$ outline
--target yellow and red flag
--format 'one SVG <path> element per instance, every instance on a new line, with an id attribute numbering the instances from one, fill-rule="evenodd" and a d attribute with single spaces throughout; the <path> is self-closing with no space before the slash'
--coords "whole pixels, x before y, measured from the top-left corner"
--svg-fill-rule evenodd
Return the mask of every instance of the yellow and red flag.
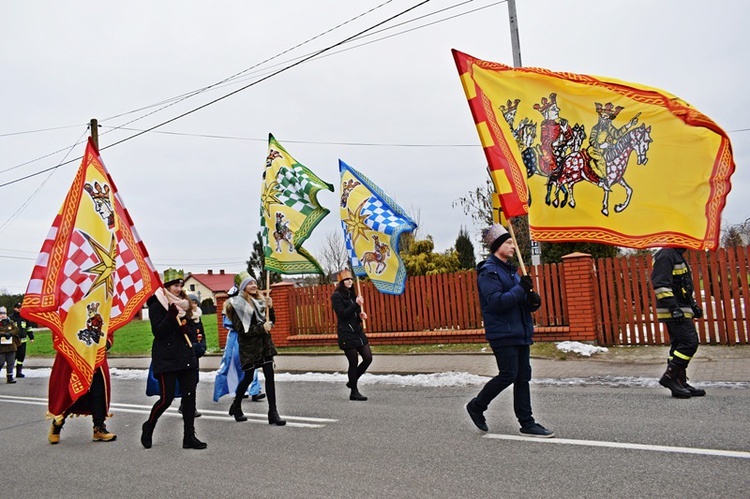
<path id="1" fill-rule="evenodd" d="M 51 328 L 54 348 L 58 351 L 55 368 L 62 363 L 56 376 L 51 377 L 49 408 L 52 415 L 59 416 L 89 389 L 95 371 L 106 364 L 107 341 L 111 342 L 114 331 L 129 322 L 162 283 L 138 234 L 118 192 L 90 138 L 80 168 L 43 244 L 24 297 L 21 313 L 25 318 Z M 61 380 L 68 380 L 67 389 L 52 384 Z"/>
<path id="2" fill-rule="evenodd" d="M 730 179 L 735 167 L 729 137 L 716 123 L 677 97 L 659 89 L 603 77 L 557 72 L 536 68 L 515 68 L 452 51 L 489 165 L 505 216 L 529 215 L 530 234 L 533 240 L 552 242 L 585 241 L 637 248 L 677 246 L 699 249 L 715 249 L 719 243 L 721 214 L 731 187 Z"/>

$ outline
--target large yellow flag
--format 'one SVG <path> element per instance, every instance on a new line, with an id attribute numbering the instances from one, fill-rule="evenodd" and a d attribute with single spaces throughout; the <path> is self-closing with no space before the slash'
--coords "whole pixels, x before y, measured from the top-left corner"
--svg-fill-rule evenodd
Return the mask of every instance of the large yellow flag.
<path id="1" fill-rule="evenodd" d="M 329 210 L 321 206 L 317 199 L 317 193 L 323 189 L 333 191 L 333 186 L 325 182 L 289 154 L 273 136 L 269 133 L 269 147 L 263 176 L 260 213 L 262 238 L 264 243 L 265 269 L 283 274 L 324 274 L 322 267 L 302 246 L 318 223 L 328 214 Z"/>
<path id="2" fill-rule="evenodd" d="M 636 248 L 679 246 L 697 249 L 715 249 L 719 242 L 721 215 L 731 186 L 730 179 L 734 169 L 731 145 L 726 133 L 713 121 L 677 97 L 659 89 L 613 79 L 568 73 L 559 73 L 537 68 L 517 68 L 481 60 L 454 50 L 454 57 L 504 211 L 511 217 L 528 211 L 531 236 L 534 240 L 551 242 L 586 241 Z"/>
<path id="3" fill-rule="evenodd" d="M 44 242 L 25 294 L 21 312 L 23 317 L 51 328 L 54 347 L 67 364 L 52 377 L 68 382 L 67 391 L 62 387 L 53 387 L 51 377 L 49 408 L 52 415 L 60 415 L 89 389 L 95 371 L 106 363 L 107 344 L 115 330 L 128 323 L 160 285 L 160 279 L 106 168 L 90 138 L 83 160 L 64 202 Z"/>
<path id="4" fill-rule="evenodd" d="M 345 242 L 351 260 L 354 273 L 359 276 L 367 275 L 379 291 L 389 294 L 402 294 L 405 288 L 406 269 L 399 255 L 398 245 L 400 233 L 413 231 L 417 226 L 405 211 L 365 176 L 339 159 L 341 196 L 340 201 L 340 213 Z"/>

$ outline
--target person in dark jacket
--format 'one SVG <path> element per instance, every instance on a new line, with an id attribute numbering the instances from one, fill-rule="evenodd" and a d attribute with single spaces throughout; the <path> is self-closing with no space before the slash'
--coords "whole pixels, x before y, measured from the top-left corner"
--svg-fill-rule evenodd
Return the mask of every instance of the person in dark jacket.
<path id="1" fill-rule="evenodd" d="M 14 311 L 9 317 L 17 326 L 21 343 L 18 348 L 16 354 L 15 369 L 16 367 L 16 378 L 26 378 L 22 371 L 23 371 L 23 364 L 25 360 L 28 341 L 34 342 L 34 333 L 26 320 L 20 314 L 22 304 L 17 302 L 14 306 Z"/>
<path id="2" fill-rule="evenodd" d="M 203 324 L 201 319 L 202 313 L 198 296 L 194 294 L 188 294 L 187 296 L 190 302 L 190 310 L 191 320 L 189 324 L 194 330 L 197 340 L 192 346 L 196 356 L 196 387 L 199 381 L 199 368 L 200 358 L 205 354 L 207 347 Z M 183 404 L 181 401 L 178 411 L 181 415 L 183 412 Z M 201 417 L 201 415 L 196 408 L 194 416 L 196 418 Z"/>
<path id="3" fill-rule="evenodd" d="M 669 389 L 675 398 L 687 398 L 705 395 L 705 390 L 691 386 L 687 382 L 686 368 L 698 349 L 698 337 L 693 320 L 703 317 L 703 312 L 696 302 L 693 295 L 693 282 L 690 268 L 684 257 L 685 248 L 662 248 L 655 254 L 651 279 L 657 300 L 656 309 L 658 321 L 666 324 L 671 344 L 668 361 L 667 369 L 659 381 L 661 385 Z"/>
<path id="4" fill-rule="evenodd" d="M 237 388 L 234 401 L 229 410 L 229 414 L 234 416 L 236 421 L 246 421 L 241 405 L 243 397 L 253 380 L 256 369 L 262 368 L 266 383 L 266 391 L 269 409 L 268 414 L 268 422 L 273 425 L 284 426 L 287 422 L 281 419 L 277 411 L 273 360 L 277 352 L 270 333 L 275 317 L 272 298 L 264 295 L 259 291 L 257 281 L 244 270 L 235 277 L 235 283 L 238 283 L 239 294 L 226 302 L 226 314 L 238 336 L 240 361 L 244 375 Z"/>
<path id="5" fill-rule="evenodd" d="M 154 338 L 152 346 L 152 366 L 154 375 L 159 383 L 159 400 L 154 404 L 148 419 L 142 426 L 141 444 L 147 449 L 151 448 L 153 432 L 159 418 L 172 402 L 175 396 L 176 383 L 179 381 L 182 394 L 183 420 L 183 449 L 205 449 L 208 445 L 196 438 L 194 426 L 197 359 L 192 345 L 198 341 L 194 326 L 190 328 L 190 304 L 183 290 L 184 280 L 184 272 L 173 269 L 167 269 L 164 274 L 164 287 L 159 289 L 148 299 L 149 317 Z"/>
<path id="6" fill-rule="evenodd" d="M 18 329 L 14 321 L 8 318 L 6 307 L 0 305 L 0 371 L 4 365 L 6 365 L 7 379 L 7 384 L 12 384 L 16 383 L 13 377 L 13 371 L 17 349 L 20 344 Z"/>
<path id="7" fill-rule="evenodd" d="M 533 324 L 531 314 L 541 306 L 541 298 L 533 289 L 533 282 L 530 276 L 518 277 L 517 268 L 508 261 L 515 255 L 515 246 L 507 230 L 501 224 L 494 224 L 484 232 L 484 240 L 490 251 L 491 255 L 477 266 L 477 281 L 486 337 L 496 358 L 499 374 L 488 382 L 476 397 L 467 404 L 466 409 L 475 425 L 482 431 L 489 431 L 484 414 L 493 399 L 513 383 L 514 412 L 521 426 L 520 432 L 525 435 L 537 437 L 553 437 L 554 433 L 535 421 L 532 414 L 529 383 L 531 379 L 530 346 L 533 342 Z"/>
<path id="8" fill-rule="evenodd" d="M 338 347 L 343 350 L 348 361 L 348 381 L 346 386 L 351 389 L 350 400 L 359 401 L 368 400 L 358 390 L 357 381 L 366 371 L 372 361 L 372 354 L 368 339 L 363 330 L 363 321 L 367 319 L 366 313 L 362 311 L 363 298 L 358 296 L 354 287 L 352 275 L 349 270 L 342 270 L 338 276 L 339 282 L 331 297 L 332 307 L 337 317 Z M 358 365 L 358 355 L 363 359 Z"/>

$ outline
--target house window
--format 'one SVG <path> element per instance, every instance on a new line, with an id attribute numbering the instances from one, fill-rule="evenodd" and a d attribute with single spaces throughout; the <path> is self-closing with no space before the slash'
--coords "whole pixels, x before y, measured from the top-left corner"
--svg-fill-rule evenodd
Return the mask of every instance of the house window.
<path id="1" fill-rule="evenodd" d="M 190 284 L 190 291 L 195 291 L 195 284 Z"/>

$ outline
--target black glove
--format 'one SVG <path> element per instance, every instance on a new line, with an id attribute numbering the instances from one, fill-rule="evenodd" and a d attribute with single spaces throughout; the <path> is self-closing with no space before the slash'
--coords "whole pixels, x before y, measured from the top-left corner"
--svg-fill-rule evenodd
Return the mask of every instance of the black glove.
<path id="1" fill-rule="evenodd" d="M 694 316 L 694 318 L 699 319 L 703 318 L 703 311 L 701 307 L 700 307 L 696 304 L 695 304 L 691 306 Z"/>
<path id="2" fill-rule="evenodd" d="M 685 320 L 685 317 L 683 312 L 680 308 L 676 308 L 671 310 L 670 311 L 672 320 L 677 321 L 681 321 Z"/>
<path id="3" fill-rule="evenodd" d="M 167 312 L 168 318 L 173 319 L 177 317 L 179 312 L 177 308 L 174 303 L 173 303 L 169 305 Z"/>
<path id="4" fill-rule="evenodd" d="M 538 307 L 540 306 L 542 301 L 540 296 L 537 292 L 532 291 L 527 294 L 527 302 L 529 306 L 533 308 Z"/>
<path id="5" fill-rule="evenodd" d="M 533 282 L 530 276 L 526 275 L 525 275 L 520 278 L 520 284 L 524 291 L 528 293 L 532 290 L 533 286 Z"/>
<path id="6" fill-rule="evenodd" d="M 183 322 L 179 327 L 179 329 L 181 333 L 190 337 L 190 329 L 187 325 L 186 322 Z"/>

